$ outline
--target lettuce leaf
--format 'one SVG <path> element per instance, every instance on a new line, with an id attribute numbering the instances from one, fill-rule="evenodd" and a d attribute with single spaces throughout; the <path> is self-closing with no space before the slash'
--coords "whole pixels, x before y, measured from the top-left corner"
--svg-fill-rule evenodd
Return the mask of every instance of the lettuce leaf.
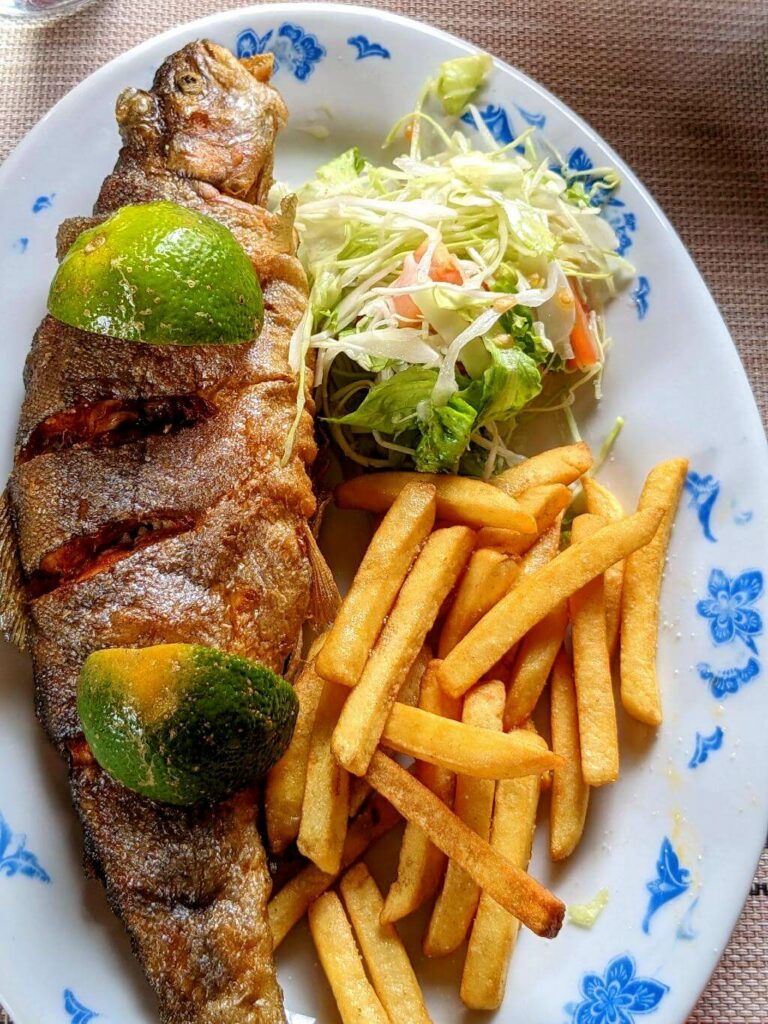
<path id="1" fill-rule="evenodd" d="M 420 424 L 423 434 L 417 448 L 414 460 L 416 470 L 422 472 L 456 471 L 459 460 L 469 444 L 476 419 L 476 410 L 458 394 L 454 394 L 446 405 L 438 407 L 430 405 L 429 414 L 425 423 Z"/>
<path id="2" fill-rule="evenodd" d="M 348 182 L 357 178 L 365 167 L 365 161 L 357 146 L 350 148 L 317 169 L 315 177 L 327 184 L 333 185 Z"/>
<path id="3" fill-rule="evenodd" d="M 502 422 L 511 418 L 517 413 L 541 391 L 541 374 L 533 358 L 519 348 L 501 348 L 487 339 L 486 347 L 491 357 L 491 364 L 485 371 L 481 379 L 474 381 L 459 394 L 476 409 L 478 427 L 490 420 Z"/>
<path id="4" fill-rule="evenodd" d="M 435 88 L 446 113 L 450 115 L 459 115 L 475 93 L 482 85 L 492 69 L 493 65 L 492 59 L 488 54 L 481 53 L 446 61 L 441 64 Z"/>
<path id="5" fill-rule="evenodd" d="M 383 381 L 373 385 L 358 408 L 342 417 L 331 418 L 330 422 L 370 431 L 375 430 L 395 436 L 403 430 L 414 425 L 419 405 L 429 400 L 437 379 L 438 370 L 412 366 Z"/>

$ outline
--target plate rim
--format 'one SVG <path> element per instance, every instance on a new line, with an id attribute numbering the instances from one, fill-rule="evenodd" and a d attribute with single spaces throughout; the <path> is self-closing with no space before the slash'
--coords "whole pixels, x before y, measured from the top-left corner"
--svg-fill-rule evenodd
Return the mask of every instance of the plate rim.
<path id="1" fill-rule="evenodd" d="M 126 63 L 167 40 L 176 40 L 182 34 L 201 33 L 234 18 L 243 19 L 268 13 L 275 17 L 325 13 L 394 24 L 409 32 L 421 32 L 434 36 L 468 52 L 479 52 L 481 47 L 424 20 L 370 6 L 313 0 L 293 2 L 264 3 L 220 11 L 176 25 L 140 42 L 102 64 L 69 90 L 30 128 L 9 153 L 0 167 L 0 189 L 13 182 L 26 148 L 44 135 L 50 119 L 68 115 L 68 108 L 81 102 L 91 90 L 98 90 L 101 81 Z M 525 84 L 541 96 L 583 134 L 585 138 L 605 151 L 619 169 L 623 178 L 631 182 L 641 195 L 663 236 L 672 244 L 693 272 L 691 285 L 708 305 L 712 332 L 718 335 L 717 344 L 728 343 L 740 370 L 729 382 L 734 399 L 740 401 L 750 443 L 760 450 L 764 465 L 768 466 L 768 439 L 753 389 L 736 344 L 704 277 L 684 242 L 651 191 L 618 153 L 585 119 L 545 86 L 512 64 L 491 53 L 495 66 Z M 743 882 L 743 899 L 723 916 L 729 925 L 722 947 L 704 949 L 699 963 L 707 968 L 697 973 L 703 981 L 691 986 L 682 1002 L 687 1008 L 682 1024 L 702 996 L 730 941 L 747 899 L 752 881 L 764 847 L 764 839 L 757 850 L 751 874 Z M 25 1017 L 23 1009 L 20 1017 L 1 991 L 0 1001 L 15 1020 Z M 763 837 L 768 830 L 768 801 L 766 797 L 763 808 Z M 768 541 L 768 524 L 759 524 L 763 541 Z"/>

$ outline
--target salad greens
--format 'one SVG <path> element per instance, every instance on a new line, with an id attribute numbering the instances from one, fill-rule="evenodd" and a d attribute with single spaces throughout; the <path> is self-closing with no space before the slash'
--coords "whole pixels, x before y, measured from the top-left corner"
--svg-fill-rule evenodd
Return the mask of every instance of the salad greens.
<path id="1" fill-rule="evenodd" d="M 471 100 L 493 65 L 483 54 L 447 61 L 426 86 L 413 112 L 397 123 L 385 145 L 408 138 L 409 150 L 383 166 L 370 163 L 353 147 L 323 166 L 298 192 L 299 251 L 312 286 L 307 312 L 291 341 L 290 362 L 304 385 L 310 353 L 314 356 L 314 380 L 320 412 L 338 445 L 348 457 L 367 467 L 412 467 L 425 471 L 452 471 L 487 476 L 519 460 L 511 441 L 521 415 L 559 409 L 569 416 L 576 389 L 591 380 L 599 391 L 606 341 L 600 310 L 632 270 L 616 253 L 617 241 L 599 206 L 619 183 L 611 169 L 590 169 L 589 176 L 568 170 L 554 152 L 535 140 L 533 127 L 506 145 L 497 144 Z M 476 126 L 466 134 L 456 116 L 466 110 Z M 297 420 L 304 402 L 305 386 L 299 388 Z"/>

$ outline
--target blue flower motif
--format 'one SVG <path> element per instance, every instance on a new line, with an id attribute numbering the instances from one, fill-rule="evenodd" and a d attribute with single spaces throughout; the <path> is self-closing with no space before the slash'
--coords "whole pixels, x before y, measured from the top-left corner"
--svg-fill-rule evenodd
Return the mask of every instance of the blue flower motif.
<path id="1" fill-rule="evenodd" d="M 757 653 L 754 637 L 762 634 L 762 617 L 758 611 L 750 607 L 763 593 L 763 574 L 758 570 L 747 570 L 732 580 L 720 569 L 713 569 L 710 575 L 708 586 L 710 597 L 699 601 L 696 606 L 698 613 L 708 620 L 712 640 L 718 646 L 739 638 L 752 652 Z"/>
<path id="2" fill-rule="evenodd" d="M 651 291 L 649 279 L 645 276 L 638 276 L 636 288 L 632 291 L 631 296 L 635 304 L 639 321 L 643 320 L 647 314 L 649 306 L 648 297 Z"/>
<path id="3" fill-rule="evenodd" d="M 657 878 L 648 883 L 646 887 L 650 894 L 649 904 L 641 927 L 645 933 L 649 934 L 651 919 L 662 906 L 681 895 L 690 887 L 690 871 L 681 867 L 676 853 L 669 838 L 665 837 L 662 842 L 659 858 L 656 864 Z"/>
<path id="4" fill-rule="evenodd" d="M 236 49 L 238 57 L 243 58 L 250 57 L 260 53 L 270 52 L 274 54 L 276 71 L 284 66 L 300 81 L 305 81 L 313 72 L 317 63 L 326 56 L 326 51 L 313 34 L 306 32 L 301 26 L 285 22 L 276 31 L 270 30 L 261 37 L 252 29 L 243 30 L 237 37 Z"/>
<path id="5" fill-rule="evenodd" d="M 17 239 L 13 244 L 14 249 L 21 254 L 25 253 L 28 247 L 30 241 L 28 237 L 22 236 Z"/>
<path id="6" fill-rule="evenodd" d="M 580 173 L 591 170 L 594 166 L 593 162 L 586 152 L 582 147 L 577 147 L 570 151 L 567 157 L 567 166 L 571 171 Z"/>
<path id="7" fill-rule="evenodd" d="M 8 877 L 12 877 L 17 874 L 46 883 L 51 881 L 50 877 L 39 863 L 35 854 L 25 848 L 26 844 L 26 835 L 22 834 L 15 835 L 2 814 L 0 812 L 0 875 L 4 874 Z"/>
<path id="8" fill-rule="evenodd" d="M 720 749 L 722 747 L 724 736 L 724 730 L 718 725 L 710 736 L 704 736 L 697 731 L 696 735 L 695 750 L 688 764 L 689 769 L 694 769 L 707 761 L 710 753 Z"/>
<path id="9" fill-rule="evenodd" d="M 100 1015 L 81 1003 L 70 989 L 65 989 L 63 994 L 64 1006 L 65 1012 L 70 1016 L 70 1024 L 89 1024 Z"/>
<path id="10" fill-rule="evenodd" d="M 52 207 L 56 193 L 52 193 L 49 195 L 41 195 L 36 198 L 31 208 L 33 214 L 38 214 Z"/>
<path id="11" fill-rule="evenodd" d="M 503 107 L 490 104 L 479 112 L 483 121 L 496 142 L 500 145 L 506 145 L 513 141 L 514 136 L 509 118 Z M 478 127 L 470 110 L 460 116 L 462 121 L 473 127 Z"/>
<path id="12" fill-rule="evenodd" d="M 378 56 L 384 59 L 390 59 L 391 55 L 390 51 L 382 45 L 378 43 L 373 43 L 368 40 L 366 36 L 360 34 L 347 39 L 347 43 L 351 46 L 357 49 L 357 61 L 370 57 Z"/>
<path id="13" fill-rule="evenodd" d="M 693 924 L 693 916 L 699 901 L 699 895 L 690 904 L 679 924 L 676 932 L 677 938 L 690 941 L 694 939 L 699 935 Z"/>
<path id="14" fill-rule="evenodd" d="M 516 108 L 523 120 L 529 125 L 539 129 L 544 129 L 546 122 L 546 115 L 538 113 L 532 113 L 516 104 Z"/>
<path id="15" fill-rule="evenodd" d="M 569 1005 L 566 1009 L 570 1014 L 571 1024 L 635 1024 L 635 1016 L 649 1014 L 655 1011 L 665 994 L 669 991 L 668 986 L 654 979 L 636 976 L 636 963 L 629 954 L 614 958 L 608 965 L 604 976 L 589 973 L 582 976 L 581 993 L 584 998 L 580 1003 Z"/>
<path id="16" fill-rule="evenodd" d="M 607 219 L 614 231 L 617 237 L 618 243 L 615 251 L 622 257 L 633 244 L 633 240 L 630 233 L 636 231 L 637 225 L 637 221 L 635 215 L 629 212 L 618 214 L 608 215 Z M 613 205 L 609 201 L 609 205 Z"/>
<path id="17" fill-rule="evenodd" d="M 753 510 L 739 510 L 733 514 L 733 521 L 735 524 L 740 526 L 745 525 L 752 521 L 753 517 Z"/>
<path id="18" fill-rule="evenodd" d="M 684 486 L 686 491 L 692 496 L 688 507 L 695 508 L 706 539 L 712 542 L 716 542 L 716 538 L 712 535 L 710 524 L 711 513 L 720 491 L 720 482 L 710 475 L 702 476 L 693 471 L 688 473 Z"/>
<path id="19" fill-rule="evenodd" d="M 270 30 L 261 37 L 253 29 L 246 29 L 238 35 L 236 43 L 236 52 L 239 59 L 246 59 L 266 52 L 267 46 L 273 35 L 273 30 Z"/>
<path id="20" fill-rule="evenodd" d="M 741 667 L 735 667 L 722 670 L 715 670 L 707 663 L 700 663 L 696 666 L 700 677 L 703 681 L 709 684 L 711 693 L 715 699 L 720 700 L 739 691 L 742 686 L 750 682 L 760 674 L 760 664 L 756 658 L 750 657 L 746 665 Z"/>

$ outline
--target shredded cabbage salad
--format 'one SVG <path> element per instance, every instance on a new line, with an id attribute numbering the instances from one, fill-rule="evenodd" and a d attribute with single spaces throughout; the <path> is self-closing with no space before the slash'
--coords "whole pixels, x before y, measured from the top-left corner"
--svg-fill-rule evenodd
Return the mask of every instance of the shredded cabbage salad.
<path id="1" fill-rule="evenodd" d="M 366 467 L 458 472 L 486 477 L 520 460 L 512 437 L 521 417 L 560 409 L 574 432 L 578 432 L 569 410 L 577 390 L 591 380 L 599 397 L 607 340 L 602 314 L 603 305 L 632 274 L 632 267 L 616 253 L 617 239 L 600 209 L 620 180 L 610 167 L 573 173 L 531 127 L 507 145 L 498 145 L 471 99 L 491 69 L 490 57 L 479 55 L 446 62 L 425 88 L 415 109 L 394 127 L 384 146 L 407 139 L 409 150 L 386 165 L 373 165 L 352 148 L 322 167 L 298 193 L 299 252 L 312 285 L 307 312 L 291 341 L 290 362 L 303 384 L 314 354 L 314 383 L 320 414 L 344 455 Z M 458 115 L 468 112 L 475 126 L 465 131 Z M 297 422 L 303 406 L 305 389 L 299 388 Z"/>

